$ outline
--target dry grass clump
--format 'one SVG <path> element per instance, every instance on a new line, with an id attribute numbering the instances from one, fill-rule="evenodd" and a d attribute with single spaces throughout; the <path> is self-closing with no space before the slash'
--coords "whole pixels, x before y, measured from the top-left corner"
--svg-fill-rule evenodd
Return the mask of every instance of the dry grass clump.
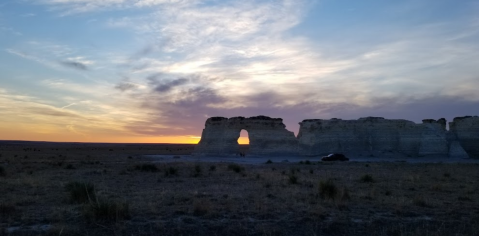
<path id="1" fill-rule="evenodd" d="M 319 194 L 322 198 L 327 199 L 335 199 L 337 196 L 339 191 L 337 186 L 335 185 L 331 179 L 330 179 L 326 181 L 320 181 L 319 186 Z"/>
<path id="2" fill-rule="evenodd" d="M 298 182 L 298 178 L 295 174 L 291 174 L 290 176 L 289 174 L 288 182 L 291 184 L 297 184 Z"/>
<path id="3" fill-rule="evenodd" d="M 92 199 L 96 199 L 94 185 L 90 183 L 78 182 L 70 182 L 65 186 L 66 190 L 70 193 L 70 202 L 78 204 L 91 202 Z"/>
<path id="4" fill-rule="evenodd" d="M 201 176 L 202 170 L 202 169 L 201 165 L 197 165 L 199 164 L 195 165 L 193 170 L 192 175 L 193 177 L 197 177 Z"/>
<path id="5" fill-rule="evenodd" d="M 116 222 L 124 219 L 128 219 L 130 215 L 129 208 L 129 204 L 124 202 L 118 202 L 102 198 L 98 198 L 95 192 L 95 188 L 93 184 L 89 183 L 79 182 L 69 182 L 65 187 L 70 194 L 70 202 L 77 204 L 85 204 L 83 214 L 88 221 L 99 221 Z"/>
<path id="6" fill-rule="evenodd" d="M 159 170 L 156 165 L 152 164 L 143 164 L 141 165 L 137 165 L 136 164 L 135 169 L 143 172 L 158 172 Z"/>
<path id="7" fill-rule="evenodd" d="M 85 216 L 88 221 L 116 222 L 130 218 L 130 211 L 129 204 L 125 202 L 119 202 L 111 200 L 103 199 L 97 199 L 89 202 L 84 209 L 83 215 Z"/>
<path id="8" fill-rule="evenodd" d="M 229 164 L 228 166 L 228 170 L 231 170 L 237 173 L 239 173 L 243 171 L 244 169 L 245 168 L 237 164 Z"/>
<path id="9" fill-rule="evenodd" d="M 366 174 L 362 176 L 361 175 L 360 181 L 364 183 L 371 183 L 375 182 L 373 178 L 370 174 Z"/>
<path id="10" fill-rule="evenodd" d="M 166 169 L 165 168 L 165 173 L 164 171 L 166 177 L 171 176 L 177 176 L 178 174 L 178 168 L 176 168 L 171 166 L 169 167 Z"/>

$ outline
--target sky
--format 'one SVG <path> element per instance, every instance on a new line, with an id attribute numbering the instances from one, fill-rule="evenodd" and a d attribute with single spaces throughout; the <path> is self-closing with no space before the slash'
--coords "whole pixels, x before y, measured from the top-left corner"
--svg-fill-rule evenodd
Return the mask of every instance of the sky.
<path id="1" fill-rule="evenodd" d="M 1 0 L 0 5 L 0 140 L 88 142 L 198 143 L 206 118 L 214 116 L 230 117 L 263 115 L 283 118 L 288 130 L 298 133 L 301 120 L 334 118 L 353 119 L 369 116 L 411 120 L 418 123 L 427 118 L 438 119 L 444 117 L 449 121 L 458 116 L 479 114 L 479 0 L 406 0 L 400 1 L 366 0 L 356 1 L 342 0 L 116 0 Z M 239 142 L 248 142 L 244 136 Z"/>

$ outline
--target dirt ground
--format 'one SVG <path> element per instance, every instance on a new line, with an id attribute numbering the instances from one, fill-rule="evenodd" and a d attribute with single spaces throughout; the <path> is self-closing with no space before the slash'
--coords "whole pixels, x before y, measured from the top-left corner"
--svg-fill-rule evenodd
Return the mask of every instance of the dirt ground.
<path id="1" fill-rule="evenodd" d="M 373 235 L 479 235 L 479 163 L 475 160 L 466 163 L 385 161 L 318 162 L 317 158 L 286 159 L 282 157 L 271 157 L 272 162 L 255 159 L 254 163 L 231 160 L 219 162 L 214 159 L 207 161 L 189 156 L 195 145 L 153 144 L 96 144 L 74 143 L 0 142 L 0 235 Z"/>

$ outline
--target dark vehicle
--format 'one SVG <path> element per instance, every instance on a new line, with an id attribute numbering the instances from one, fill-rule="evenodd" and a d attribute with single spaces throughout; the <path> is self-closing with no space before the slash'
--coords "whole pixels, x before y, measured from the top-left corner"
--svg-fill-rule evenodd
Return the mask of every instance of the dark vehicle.
<path id="1" fill-rule="evenodd" d="M 330 154 L 327 156 L 325 156 L 320 159 L 323 161 L 349 161 L 349 158 L 345 157 L 345 155 L 337 153 L 332 153 L 334 154 Z"/>

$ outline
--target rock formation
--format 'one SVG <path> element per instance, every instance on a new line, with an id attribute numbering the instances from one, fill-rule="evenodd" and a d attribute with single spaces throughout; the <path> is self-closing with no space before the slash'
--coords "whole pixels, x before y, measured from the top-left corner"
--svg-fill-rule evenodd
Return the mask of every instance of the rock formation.
<path id="1" fill-rule="evenodd" d="M 300 128 L 297 139 L 291 131 L 287 131 L 281 119 L 261 116 L 247 118 L 241 117 L 226 118 L 222 117 L 212 117 L 207 120 L 202 135 L 201 140 L 195 149 L 194 154 L 199 155 L 234 155 L 239 153 L 238 138 L 242 129 L 248 130 L 250 142 L 250 155 L 298 155 L 315 156 L 338 152 L 350 154 L 357 156 L 385 156 L 398 154 L 413 157 L 433 155 L 438 156 L 447 156 L 455 158 L 479 157 L 479 117 L 459 117 L 449 124 L 450 130 L 446 131 L 446 120 L 442 118 L 438 120 L 426 119 L 420 124 L 400 119 L 395 120 L 378 117 L 368 117 L 355 120 L 343 120 L 335 118 L 329 120 L 317 119 L 308 119 L 300 122 Z"/>
<path id="2" fill-rule="evenodd" d="M 434 120 L 430 119 L 423 120 L 423 124 L 417 124 L 413 122 L 405 120 L 391 120 L 378 117 L 368 117 L 355 120 L 344 120 L 338 119 L 324 120 L 320 119 L 306 120 L 300 123 L 300 130 L 298 135 L 299 145 L 299 152 L 303 155 L 321 155 L 334 152 L 353 153 L 361 155 L 380 155 L 397 153 L 412 156 L 440 155 L 444 156 L 449 155 L 449 145 L 446 133 L 445 119 Z"/>
<path id="3" fill-rule="evenodd" d="M 239 145 L 237 141 L 240 135 L 242 129 L 248 131 L 250 143 L 249 152 L 250 155 L 297 155 L 297 140 L 293 132 L 286 130 L 281 118 L 272 118 L 265 116 L 257 116 L 248 118 L 242 117 L 225 118 L 223 117 L 212 117 L 207 120 L 200 140 L 193 153 L 195 155 L 237 155 L 239 152 Z"/>
<path id="4" fill-rule="evenodd" d="M 479 116 L 466 116 L 464 117 L 458 117 L 454 118 L 452 122 L 449 123 L 449 128 L 452 138 L 452 143 L 456 140 L 465 151 L 471 157 L 479 158 Z M 453 144 L 456 146 L 458 144 Z"/>

